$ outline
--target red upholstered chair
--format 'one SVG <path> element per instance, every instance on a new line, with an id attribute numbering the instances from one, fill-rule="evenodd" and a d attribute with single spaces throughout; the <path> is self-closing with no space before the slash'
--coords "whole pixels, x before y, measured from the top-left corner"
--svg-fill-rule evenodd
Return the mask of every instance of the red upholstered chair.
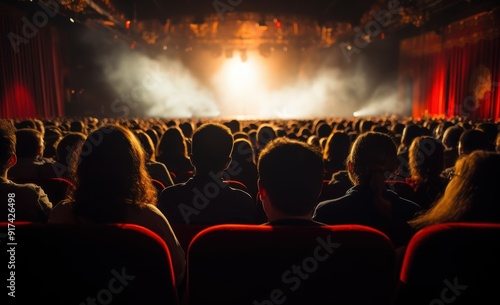
<path id="1" fill-rule="evenodd" d="M 500 224 L 470 223 L 450 223 L 430 226 L 416 233 L 408 245 L 405 255 L 400 275 L 400 285 L 395 303 L 399 305 L 426 304 L 489 304 L 498 302 L 498 287 L 500 287 Z"/>
<path id="2" fill-rule="evenodd" d="M 188 248 L 187 285 L 188 305 L 213 304 L 223 305 L 246 304 L 342 304 L 388 304 L 392 297 L 396 281 L 395 262 L 395 251 L 391 242 L 383 233 L 367 227 L 356 225 L 318 226 L 295 226 L 229 225 L 213 226 L 200 232 L 193 240 Z"/>
<path id="3" fill-rule="evenodd" d="M 15 253 L 15 301 L 20 304 L 31 304 L 30 299 L 42 304 L 128 304 L 132 305 L 143 304 L 179 304 L 179 300 L 169 251 L 164 241 L 153 232 L 143 227 L 129 224 L 82 225 L 15 223 Z M 9 254 L 4 247 L 12 247 L 2 240 L 2 261 L 7 264 Z M 7 268 L 2 268 L 2 279 L 8 279 Z M 6 232 L 8 223 L 0 223 L 1 232 Z"/>

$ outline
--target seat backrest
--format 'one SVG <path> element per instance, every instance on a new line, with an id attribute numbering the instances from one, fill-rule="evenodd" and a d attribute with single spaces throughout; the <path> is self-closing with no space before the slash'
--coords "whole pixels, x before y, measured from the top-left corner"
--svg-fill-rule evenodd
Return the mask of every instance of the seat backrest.
<path id="1" fill-rule="evenodd" d="M 489 299 L 498 299 L 497 291 L 500 284 L 500 224 L 470 223 L 450 223 L 434 225 L 423 229 L 413 236 L 406 250 L 400 274 L 400 284 L 397 295 L 397 304 L 447 304 L 451 302 L 455 304 L 487 304 Z"/>
<path id="2" fill-rule="evenodd" d="M 387 305 L 393 293 L 396 281 L 395 264 L 395 251 L 392 244 L 384 234 L 376 230 L 358 225 L 316 226 L 304 227 L 249 225 L 239 225 L 230 224 L 213 226 L 202 231 L 195 237 L 188 248 L 187 283 L 188 305 L 207 304 L 280 304 L 286 301 L 286 304 L 380 304 Z"/>
<path id="3" fill-rule="evenodd" d="M 27 300 L 35 298 L 37 303 L 60 304 L 179 304 L 179 300 L 169 250 L 164 241 L 153 232 L 141 226 L 129 224 L 83 225 L 18 223 L 13 227 L 3 221 L 0 225 L 2 231 L 13 231 L 14 240 L 9 241 L 17 244 L 7 244 L 7 250 L 12 246 L 13 252 L 2 251 L 3 262 L 8 262 L 9 257 L 15 257 L 15 273 L 11 282 L 15 284 L 16 302 L 29 304 Z"/>

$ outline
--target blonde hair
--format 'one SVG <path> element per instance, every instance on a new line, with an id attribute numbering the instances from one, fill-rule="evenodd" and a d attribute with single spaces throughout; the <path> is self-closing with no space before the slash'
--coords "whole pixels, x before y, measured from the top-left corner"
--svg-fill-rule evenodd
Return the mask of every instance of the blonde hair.
<path id="1" fill-rule="evenodd" d="M 418 229 L 435 224 L 450 222 L 500 222 L 500 205 L 498 202 L 498 194 L 497 189 L 500 184 L 500 154 L 482 150 L 478 150 L 460 158 L 456 163 L 454 176 L 449 183 L 443 195 L 430 209 L 409 222 L 410 225 Z"/>

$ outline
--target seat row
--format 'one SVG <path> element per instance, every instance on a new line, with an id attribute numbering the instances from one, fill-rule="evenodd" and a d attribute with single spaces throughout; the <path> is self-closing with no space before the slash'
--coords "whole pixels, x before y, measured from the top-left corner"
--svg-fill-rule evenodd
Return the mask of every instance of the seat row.
<path id="1" fill-rule="evenodd" d="M 188 233 L 192 238 L 187 249 L 187 281 L 185 286 L 175 282 L 168 246 L 154 233 L 138 225 L 126 224 L 86 225 L 46 224 L 23 222 L 12 224 L 5 222 L 0 224 L 2 232 L 3 258 L 2 278 L 7 279 L 6 296 L 15 295 L 15 302 L 35 300 L 42 303 L 59 304 L 185 304 L 194 305 L 225 304 L 229 305 L 248 304 L 384 304 L 480 304 L 482 300 L 495 297 L 499 284 L 500 224 L 455 223 L 436 225 L 419 231 L 410 242 L 405 252 L 402 267 L 399 267 L 396 250 L 384 234 L 372 228 L 356 225 L 341 225 L 310 227 L 290 227 L 250 225 L 217 225 Z M 182 227 L 174 227 L 179 236 Z"/>

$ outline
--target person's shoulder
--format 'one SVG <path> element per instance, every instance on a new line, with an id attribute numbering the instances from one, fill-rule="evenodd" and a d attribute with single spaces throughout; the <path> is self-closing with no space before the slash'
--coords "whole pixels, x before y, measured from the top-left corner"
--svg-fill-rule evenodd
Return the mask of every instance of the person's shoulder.
<path id="1" fill-rule="evenodd" d="M 73 214 L 73 207 L 74 201 L 64 200 L 57 204 L 51 209 L 49 219 L 49 223 L 72 223 L 76 221 Z"/>
<path id="2" fill-rule="evenodd" d="M 43 189 L 38 185 L 33 183 L 18 183 L 11 181 L 9 181 L 9 182 L 5 184 L 5 188 L 12 192 L 14 192 L 17 194 L 23 194 L 21 195 L 31 194 L 39 196 L 39 195 L 44 193 Z"/>
<path id="3" fill-rule="evenodd" d="M 392 203 L 396 203 L 396 208 L 401 209 L 403 209 L 411 213 L 415 213 L 418 212 L 423 209 L 422 208 L 419 204 L 414 201 L 400 196 L 395 192 L 391 190 L 386 190 L 386 194 L 388 194 L 388 198 Z"/>

